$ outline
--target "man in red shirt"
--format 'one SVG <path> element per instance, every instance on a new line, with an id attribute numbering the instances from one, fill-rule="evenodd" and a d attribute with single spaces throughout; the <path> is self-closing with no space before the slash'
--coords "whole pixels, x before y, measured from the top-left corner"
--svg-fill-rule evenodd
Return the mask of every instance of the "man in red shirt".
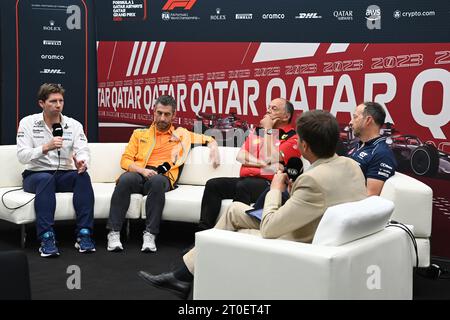
<path id="1" fill-rule="evenodd" d="M 232 199 L 249 205 L 257 200 L 259 196 L 270 184 L 275 172 L 282 170 L 291 157 L 300 157 L 295 128 L 290 124 L 293 116 L 294 109 L 292 103 L 282 98 L 272 100 L 268 107 L 267 112 L 260 122 L 261 129 L 253 131 L 247 138 L 237 156 L 237 161 L 242 163 L 239 179 L 226 177 L 209 179 L 206 183 L 201 206 L 201 216 L 199 225 L 200 229 L 208 229 L 214 227 L 220 211 L 222 199 Z"/>

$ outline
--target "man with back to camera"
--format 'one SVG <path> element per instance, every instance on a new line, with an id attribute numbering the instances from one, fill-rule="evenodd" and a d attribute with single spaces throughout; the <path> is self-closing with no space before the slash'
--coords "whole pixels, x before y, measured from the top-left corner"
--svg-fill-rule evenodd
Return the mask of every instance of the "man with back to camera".
<path id="1" fill-rule="evenodd" d="M 369 196 L 374 195 L 380 195 L 384 184 L 387 179 L 394 175 L 397 165 L 394 154 L 386 142 L 386 137 L 380 136 L 380 130 L 384 123 L 386 114 L 382 106 L 375 102 L 364 102 L 356 107 L 355 111 L 349 124 L 352 129 L 355 136 L 359 138 L 359 142 L 347 151 L 347 156 L 357 161 L 361 168 L 366 179 L 366 183 Z"/>
<path id="2" fill-rule="evenodd" d="M 206 229 L 213 228 L 217 220 L 223 199 L 230 199 L 247 204 L 255 202 L 261 194 L 270 184 L 275 172 L 284 168 L 282 163 L 286 164 L 293 157 L 301 157 L 297 145 L 297 137 L 295 133 L 295 129 L 291 124 L 294 108 L 291 102 L 282 98 L 278 98 L 271 101 L 266 113 L 260 122 L 261 132 L 252 132 L 247 138 L 237 156 L 237 161 L 242 163 L 239 178 L 224 177 L 209 179 L 206 183 L 202 199 L 199 229 Z"/>
<path id="3" fill-rule="evenodd" d="M 93 218 L 94 196 L 90 178 L 86 171 L 89 160 L 89 152 L 87 140 L 81 124 L 77 121 L 62 114 L 64 103 L 64 89 L 60 84 L 44 83 L 38 90 L 38 103 L 44 112 L 25 117 L 20 122 L 17 135 L 17 155 L 20 162 L 26 165 L 26 169 L 23 173 L 23 185 L 24 191 L 36 194 L 34 204 L 36 215 L 37 238 L 42 242 L 39 251 L 42 257 L 51 257 L 60 255 L 56 245 L 55 234 L 53 227 L 56 204 L 55 192 L 73 192 L 73 205 L 75 209 L 77 226 L 75 247 L 82 253 L 95 251 L 95 245 L 91 238 L 93 231 Z"/>
<path id="4" fill-rule="evenodd" d="M 319 110 L 303 112 L 301 117 L 297 119 L 298 146 L 302 154 L 311 164 L 310 168 L 297 178 L 290 188 L 290 197 L 282 206 L 281 195 L 286 189 L 289 183 L 287 174 L 280 171 L 275 175 L 271 183 L 271 189 L 266 195 L 262 217 L 261 221 L 245 212 L 253 207 L 236 201 L 230 206 L 226 214 L 221 217 L 214 228 L 225 230 L 235 231 L 250 229 L 263 238 L 281 239 L 311 243 L 318 225 L 327 208 L 342 203 L 362 200 L 367 197 L 364 176 L 356 162 L 346 157 L 340 157 L 335 154 L 339 133 L 339 127 L 337 121 L 330 113 Z M 144 281 L 153 286 L 171 291 L 184 299 L 189 293 L 194 274 L 195 247 L 183 256 L 183 261 L 178 268 L 171 272 L 154 275 L 141 270 L 138 274 Z"/>
<path id="5" fill-rule="evenodd" d="M 210 161 L 215 169 L 220 163 L 217 143 L 212 137 L 191 132 L 182 127 L 174 128 L 172 121 L 176 114 L 176 102 L 174 98 L 165 94 L 156 100 L 154 107 L 154 123 L 147 129 L 135 129 L 122 156 L 120 166 L 127 171 L 120 176 L 111 199 L 111 205 L 107 227 L 109 229 L 107 251 L 120 251 L 124 249 L 120 239 L 120 233 L 130 202 L 131 193 L 140 193 L 148 196 L 145 204 L 146 214 L 145 229 L 143 233 L 143 243 L 141 251 L 146 252 L 156 252 L 155 238 L 159 233 L 160 222 L 165 202 L 165 193 L 173 188 L 179 176 L 180 168 L 185 161 L 192 144 L 207 144 L 210 149 Z M 158 174 L 158 168 L 165 167 L 164 174 Z"/>

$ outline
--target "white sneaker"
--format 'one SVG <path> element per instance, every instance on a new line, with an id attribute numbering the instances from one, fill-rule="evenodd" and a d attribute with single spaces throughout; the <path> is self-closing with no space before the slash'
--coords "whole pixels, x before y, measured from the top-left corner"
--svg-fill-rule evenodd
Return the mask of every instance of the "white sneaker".
<path id="1" fill-rule="evenodd" d="M 120 232 L 116 231 L 110 231 L 107 236 L 108 241 L 107 250 L 110 251 L 122 251 L 123 249 L 122 242 L 121 244 L 120 237 Z"/>
<path id="2" fill-rule="evenodd" d="M 155 240 L 156 236 L 147 231 L 144 231 L 143 236 L 143 244 L 141 250 L 143 252 L 149 252 L 147 251 L 155 252 L 157 249 L 155 244 Z"/>

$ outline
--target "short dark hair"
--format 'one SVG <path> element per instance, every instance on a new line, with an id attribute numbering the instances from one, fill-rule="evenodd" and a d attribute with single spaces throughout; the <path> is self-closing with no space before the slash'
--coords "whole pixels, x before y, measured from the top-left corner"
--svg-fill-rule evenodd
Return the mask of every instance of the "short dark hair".
<path id="1" fill-rule="evenodd" d="M 288 123 L 292 123 L 291 122 L 293 118 L 294 112 L 294 107 L 292 103 L 288 100 L 285 100 L 285 110 L 286 112 L 289 116 Z"/>
<path id="2" fill-rule="evenodd" d="M 64 96 L 65 90 L 60 84 L 50 83 L 45 83 L 40 86 L 40 87 L 37 94 L 37 97 L 39 101 L 45 101 L 48 99 L 49 95 L 55 93 L 59 93 Z"/>
<path id="3" fill-rule="evenodd" d="M 297 119 L 296 126 L 297 133 L 300 139 L 306 141 L 315 155 L 320 158 L 328 158 L 334 155 L 336 151 L 337 143 L 339 139 L 339 126 L 335 117 L 327 111 L 319 110 L 314 110 L 312 111 L 303 112 L 301 116 Z"/>
<path id="4" fill-rule="evenodd" d="M 174 98 L 172 96 L 168 95 L 161 95 L 163 96 L 159 96 L 155 102 L 155 108 L 159 103 L 165 106 L 171 106 L 172 108 L 172 112 L 175 113 L 176 111 L 176 102 Z"/>
<path id="5" fill-rule="evenodd" d="M 386 112 L 380 104 L 376 102 L 372 102 L 368 101 L 369 102 L 364 102 L 363 104 L 365 107 L 363 112 L 363 116 L 371 116 L 376 124 L 380 127 L 384 124 L 386 116 Z"/>

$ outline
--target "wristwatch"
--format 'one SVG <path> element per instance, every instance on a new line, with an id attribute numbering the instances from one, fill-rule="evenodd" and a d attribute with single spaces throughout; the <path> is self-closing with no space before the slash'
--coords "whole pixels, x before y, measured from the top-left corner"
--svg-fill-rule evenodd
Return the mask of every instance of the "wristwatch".
<path id="1" fill-rule="evenodd" d="M 266 134 L 271 135 L 273 133 L 273 129 L 268 129 L 264 132 L 266 132 Z"/>

